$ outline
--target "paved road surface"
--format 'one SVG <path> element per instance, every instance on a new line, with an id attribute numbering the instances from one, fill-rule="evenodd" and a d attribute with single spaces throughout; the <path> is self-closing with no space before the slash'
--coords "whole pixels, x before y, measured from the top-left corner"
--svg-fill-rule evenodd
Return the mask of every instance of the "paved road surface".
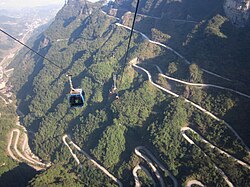
<path id="1" fill-rule="evenodd" d="M 196 131 L 189 127 L 183 127 L 181 130 L 182 134 L 187 141 L 191 144 L 195 144 L 185 133 L 186 131 L 190 131 L 199 136 L 202 142 L 206 143 L 210 147 L 214 149 L 215 149 L 221 153 L 226 155 L 226 156 L 231 158 L 238 163 L 244 167 L 248 168 L 249 170 L 250 168 L 249 164 L 236 158 L 228 153 L 224 151 L 218 147 L 209 142 L 198 133 Z"/>
<path id="2" fill-rule="evenodd" d="M 172 48 L 166 45 L 159 42 L 154 41 L 149 39 L 149 37 L 148 37 L 143 33 L 139 31 L 135 30 L 133 31 L 136 33 L 138 33 L 149 42 L 160 46 L 165 48 L 171 51 L 182 59 L 183 59 L 185 63 L 190 65 L 192 63 L 188 60 L 182 55 L 178 52 Z M 232 81 L 232 80 L 218 74 L 212 72 L 205 69 L 201 68 L 201 70 L 209 74 L 217 77 L 228 81 Z M 129 30 L 131 30 L 131 28 L 122 24 L 118 23 L 116 23 L 117 26 L 125 28 Z"/>
<path id="3" fill-rule="evenodd" d="M 78 165 L 81 165 L 79 159 L 77 157 L 73 152 L 69 145 L 67 144 L 66 139 L 67 137 L 70 141 L 69 144 L 71 144 L 80 152 L 86 157 L 97 167 L 101 170 L 114 181 L 121 187 L 123 186 L 121 182 L 114 176 L 110 173 L 109 172 L 108 170 L 99 164 L 91 157 L 78 146 L 67 136 L 69 135 L 64 135 L 63 137 L 63 141 L 64 143 L 69 149 L 72 155 L 75 159 L 77 161 Z"/>
<path id="4" fill-rule="evenodd" d="M 135 153 L 140 157 L 144 159 L 148 163 L 155 173 L 157 178 L 158 178 L 162 186 L 164 186 L 165 185 L 163 179 L 157 170 L 154 166 L 152 162 L 147 156 L 140 152 L 140 150 L 143 150 L 146 154 L 150 156 L 155 163 L 159 166 L 161 170 L 168 174 L 168 175 L 172 180 L 174 184 L 175 187 L 179 186 L 178 185 L 176 178 L 163 166 L 149 150 L 142 146 L 139 146 L 135 148 Z"/>
<path id="5" fill-rule="evenodd" d="M 19 162 L 22 162 L 20 160 L 16 158 L 11 150 L 11 146 L 14 133 L 13 132 L 12 130 L 10 137 L 7 148 L 7 151 L 11 158 Z"/>
<path id="6" fill-rule="evenodd" d="M 153 182 L 153 186 L 156 187 L 156 183 L 148 170 L 144 167 L 140 165 L 137 165 L 133 170 L 132 172 L 134 177 L 135 183 L 135 187 L 141 187 L 141 182 L 140 184 L 139 178 L 137 174 L 138 170 L 143 170 L 146 174 L 151 180 Z"/>
<path id="7" fill-rule="evenodd" d="M 223 170 L 216 166 L 215 163 L 214 163 L 211 161 L 212 162 L 214 167 L 222 176 L 224 180 L 225 180 L 229 187 L 234 187 L 234 185 L 232 183 L 223 171 Z M 190 144 L 194 145 L 203 152 L 204 156 L 209 158 L 209 156 L 196 144 L 185 134 L 185 131 L 186 127 L 185 127 L 181 129 L 182 135 Z"/>
<path id="8" fill-rule="evenodd" d="M 162 73 L 162 70 L 158 67 L 160 66 L 155 65 L 159 72 L 160 72 L 160 76 L 161 76 L 170 80 L 181 83 L 187 85 L 191 86 L 206 87 L 211 87 L 220 89 L 230 91 L 245 97 L 249 99 L 250 99 L 250 95 L 245 94 L 236 90 L 228 88 L 221 86 L 210 84 L 193 83 L 188 82 L 177 79 L 166 75 Z"/>
<path id="9" fill-rule="evenodd" d="M 193 185 L 197 185 L 203 187 L 205 186 L 199 181 L 197 180 L 191 180 L 187 182 L 186 187 L 191 187 Z"/>
<path id="10" fill-rule="evenodd" d="M 241 141 L 242 145 L 244 145 L 248 152 L 248 154 L 250 153 L 249 150 L 248 146 L 246 145 L 242 139 L 238 134 L 228 123 L 221 119 L 216 116 L 202 107 L 195 103 L 185 98 L 184 97 L 185 102 L 190 103 L 190 104 L 198 109 L 204 113 L 208 115 L 217 121 L 222 122 L 234 133 L 237 138 Z M 152 81 L 152 77 L 150 73 L 145 69 L 135 64 L 133 64 L 133 68 L 134 67 L 143 71 L 147 74 L 149 81 L 152 84 L 156 87 L 164 91 L 165 92 L 170 94 L 174 96 L 175 97 L 179 97 L 179 95 L 157 84 Z"/>
<path id="11" fill-rule="evenodd" d="M 39 161 L 32 159 L 30 159 L 30 156 L 26 157 L 28 156 L 24 155 L 18 150 L 17 146 L 19 139 L 20 135 L 20 131 L 19 129 L 15 129 L 13 130 L 12 130 L 8 145 L 7 150 L 10 156 L 15 160 L 19 162 L 23 162 L 22 161 L 16 158 L 11 150 L 11 145 L 14 134 L 15 133 L 16 133 L 16 137 L 13 148 L 17 155 L 19 157 L 23 160 L 27 162 L 26 163 L 38 171 L 41 170 L 45 169 L 45 167 L 46 165 L 42 163 Z M 43 165 L 44 167 L 42 167 Z"/>
<path id="12" fill-rule="evenodd" d="M 141 147 L 136 147 L 135 150 L 136 155 L 140 157 L 146 161 L 148 163 L 152 170 L 155 174 L 160 183 L 161 186 L 164 187 L 165 187 L 164 179 L 163 178 L 160 174 L 156 167 L 154 165 L 152 161 L 145 155 L 140 152 L 141 151 L 139 150 L 144 148 L 140 146 Z"/>

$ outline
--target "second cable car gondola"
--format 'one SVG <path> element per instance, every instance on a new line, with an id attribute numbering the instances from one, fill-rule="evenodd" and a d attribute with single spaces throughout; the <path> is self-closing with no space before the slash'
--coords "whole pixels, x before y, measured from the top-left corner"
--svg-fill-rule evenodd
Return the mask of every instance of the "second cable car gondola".
<path id="1" fill-rule="evenodd" d="M 112 87 L 109 91 L 109 95 L 110 97 L 115 94 L 115 99 L 119 99 L 119 96 L 117 91 L 116 82 L 116 76 L 117 75 L 113 74 L 113 83 Z"/>
<path id="2" fill-rule="evenodd" d="M 83 107 L 84 105 L 85 100 L 84 97 L 85 95 L 83 90 L 81 89 L 75 89 L 73 86 L 71 78 L 72 78 L 72 75 L 67 75 L 69 78 L 70 87 L 71 91 L 70 90 L 69 96 L 68 98 L 70 107 L 74 108 L 77 107 Z"/>

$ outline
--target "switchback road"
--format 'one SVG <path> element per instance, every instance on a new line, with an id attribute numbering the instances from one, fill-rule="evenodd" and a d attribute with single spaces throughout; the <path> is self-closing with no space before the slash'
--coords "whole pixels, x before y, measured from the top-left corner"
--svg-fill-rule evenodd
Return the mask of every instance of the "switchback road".
<path id="1" fill-rule="evenodd" d="M 234 133 L 237 138 L 241 141 L 242 145 L 244 145 L 248 152 L 249 154 L 249 149 L 248 147 L 237 133 L 228 123 L 221 119 L 216 116 L 202 107 L 195 103 L 185 98 L 184 97 L 185 102 L 189 103 L 196 108 L 203 112 L 203 113 L 208 115 L 217 121 L 222 122 Z M 135 64 L 132 65 L 132 66 L 145 72 L 147 75 L 150 83 L 154 85 L 156 87 L 171 95 L 175 97 L 179 97 L 181 96 L 177 94 L 153 82 L 151 74 L 145 69 Z"/>
<path id="2" fill-rule="evenodd" d="M 150 151 L 146 148 L 142 146 L 139 146 L 135 148 L 135 151 L 136 155 L 142 158 L 149 164 L 156 176 L 160 182 L 161 186 L 165 186 L 164 180 L 163 179 L 151 160 L 152 159 L 157 165 L 161 170 L 168 174 L 168 175 L 172 180 L 174 184 L 175 187 L 179 186 L 178 185 L 176 178 L 162 165 Z M 152 158 L 150 159 L 145 155 L 146 154 L 141 153 L 141 150 L 145 152 L 150 157 Z"/>
<path id="3" fill-rule="evenodd" d="M 213 149 L 215 149 L 221 153 L 226 155 L 226 156 L 231 158 L 235 161 L 242 166 L 247 168 L 250 169 L 250 168 L 249 164 L 236 158 L 228 153 L 224 151 L 218 147 L 209 142 L 198 133 L 196 131 L 189 127 L 183 127 L 181 130 L 183 137 L 191 144 L 195 144 L 185 133 L 186 131 L 190 131 L 199 136 L 202 142 L 206 143 L 210 147 Z"/>
<path id="4" fill-rule="evenodd" d="M 81 153 L 86 157 L 98 168 L 102 171 L 115 182 L 121 187 L 123 186 L 121 182 L 114 176 L 110 173 L 109 172 L 108 170 L 99 164 L 91 157 L 78 146 L 70 139 L 68 135 L 64 135 L 63 137 L 63 141 L 66 146 L 67 146 L 70 151 L 72 155 L 75 159 L 77 161 L 78 165 L 82 165 L 81 164 L 79 160 L 75 154 L 73 152 L 69 145 L 70 143 L 71 144 Z M 68 138 L 70 142 L 69 143 L 68 145 L 67 141 L 66 143 L 66 138 Z"/>
<path id="5" fill-rule="evenodd" d="M 14 133 L 16 133 L 16 138 L 14 142 L 13 149 L 17 155 L 17 156 L 23 160 L 29 165 L 35 169 L 39 171 L 40 170 L 44 170 L 46 167 L 46 165 L 38 160 L 36 160 L 27 155 L 26 150 L 23 151 L 24 155 L 19 151 L 17 147 L 19 140 L 20 135 L 20 131 L 19 129 L 16 129 L 12 130 L 9 141 L 7 148 L 8 154 L 15 160 L 19 162 L 23 162 L 21 160 L 17 159 L 16 155 L 15 157 L 11 149 L 12 140 L 13 140 Z M 24 139 L 23 146 L 21 147 L 26 148 L 27 144 Z"/>
<path id="6" fill-rule="evenodd" d="M 135 187 L 141 187 L 141 182 L 140 184 L 139 178 L 137 174 L 137 173 L 139 170 L 143 170 L 146 174 L 151 180 L 153 182 L 153 186 L 156 187 L 156 183 L 148 170 L 144 167 L 140 165 L 137 165 L 133 170 L 132 172 L 134 177 L 135 183 Z"/>
<path id="7" fill-rule="evenodd" d="M 190 144 L 194 145 L 199 149 L 202 151 L 205 156 L 205 157 L 209 158 L 209 156 L 199 147 L 201 146 L 199 146 L 185 134 L 185 132 L 188 128 L 187 127 L 183 127 L 181 130 L 182 135 Z M 223 171 L 223 170 L 216 166 L 215 163 L 214 163 L 211 161 L 213 163 L 214 167 L 222 176 L 224 180 L 225 180 L 229 187 L 234 187 L 234 185 L 232 183 Z"/>
<path id="8" fill-rule="evenodd" d="M 154 41 L 149 39 L 149 37 L 148 37 L 143 33 L 139 31 L 135 30 L 134 31 L 135 33 L 139 33 L 144 39 L 145 37 L 145 40 L 149 42 L 165 48 L 171 51 L 179 57 L 184 60 L 185 63 L 189 65 L 192 63 L 188 60 L 182 55 L 178 52 L 172 48 L 166 45 L 159 42 Z M 205 69 L 201 68 L 201 70 L 209 74 L 217 77 L 228 81 L 232 81 L 232 80 L 215 73 L 212 72 Z M 118 23 L 116 23 L 117 26 L 125 28 L 129 30 L 131 30 L 131 28 L 122 24 Z"/>
<path id="9" fill-rule="evenodd" d="M 247 98 L 250 99 L 250 95 L 245 94 L 236 90 L 228 88 L 221 86 L 210 84 L 193 83 L 188 82 L 174 78 L 166 75 L 162 73 L 162 71 L 159 66 L 155 65 L 158 70 L 160 73 L 159 75 L 167 79 L 177 82 L 187 85 L 191 86 L 204 87 L 211 87 L 215 88 L 229 91 L 237 94 Z"/>

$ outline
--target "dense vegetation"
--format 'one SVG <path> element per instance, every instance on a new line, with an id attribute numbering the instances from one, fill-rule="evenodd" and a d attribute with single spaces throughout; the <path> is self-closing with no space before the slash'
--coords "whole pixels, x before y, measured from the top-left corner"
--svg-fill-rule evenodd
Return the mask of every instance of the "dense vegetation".
<path id="1" fill-rule="evenodd" d="M 114 186 L 114 182 L 95 167 L 78 151 L 71 144 L 74 153 L 78 156 L 82 166 L 77 164 L 62 140 L 63 134 L 68 134 L 77 145 L 89 154 L 123 182 L 127 186 L 133 185 L 132 169 L 140 162 L 148 168 L 147 164 L 134 154 L 135 147 L 141 145 L 147 147 L 152 153 L 177 179 L 179 184 L 183 185 L 188 179 L 197 179 L 207 186 L 226 186 L 221 174 L 213 165 L 220 165 L 235 185 L 245 186 L 247 182 L 242 179 L 249 174 L 245 169 L 226 170 L 233 161 L 228 159 L 222 163 L 218 163 L 225 158 L 217 152 L 211 150 L 204 145 L 200 145 L 201 149 L 188 143 L 181 133 L 181 128 L 187 126 L 191 127 L 212 143 L 236 157 L 249 163 L 249 156 L 245 148 L 223 121 L 219 122 L 187 103 L 184 98 L 191 100 L 229 123 L 239 134 L 248 145 L 249 128 L 246 122 L 250 120 L 247 112 L 250 106 L 249 100 L 230 92 L 208 88 L 203 89 L 169 81 L 159 76 L 154 64 L 160 66 L 164 74 L 190 82 L 199 83 L 214 83 L 230 87 L 236 87 L 247 93 L 249 89 L 236 82 L 227 82 L 207 74 L 201 68 L 206 68 L 222 74 L 232 79 L 249 76 L 249 64 L 240 65 L 250 57 L 238 58 L 238 71 L 233 74 L 226 73 L 227 69 L 234 70 L 231 63 L 223 71 L 224 63 L 234 60 L 241 55 L 240 51 L 246 48 L 245 40 L 238 41 L 238 32 L 247 35 L 246 30 L 236 29 L 232 26 L 223 14 L 221 9 L 222 3 L 214 0 L 174 2 L 170 0 L 166 2 L 162 0 L 150 0 L 141 4 L 140 13 L 160 17 L 162 19 L 155 19 L 145 16 L 139 16 L 136 28 L 155 40 L 170 45 L 181 52 L 191 60 L 191 64 L 185 64 L 184 60 L 165 48 L 150 43 L 137 33 L 133 35 L 129 56 L 129 60 L 139 56 L 141 62 L 140 66 L 148 70 L 151 74 L 154 82 L 182 96 L 175 98 L 154 87 L 147 79 L 143 72 L 135 69 L 128 64 L 124 64 L 124 55 L 126 50 L 129 31 L 115 25 L 116 19 L 106 15 L 100 10 L 101 3 L 85 5 L 82 1 L 69 1 L 57 15 L 55 20 L 46 31 L 38 37 L 32 47 L 48 58 L 52 60 L 53 64 L 23 49 L 13 63 L 18 71 L 12 79 L 18 99 L 18 108 L 22 113 L 21 119 L 24 125 L 34 133 L 31 149 L 44 160 L 52 162 L 52 166 L 48 169 L 35 177 L 29 182 L 33 186 L 53 185 L 68 186 Z M 68 106 L 67 95 L 69 88 L 66 73 L 73 73 L 73 83 L 75 87 L 84 89 L 86 101 L 84 108 L 71 109 Z M 223 54 L 231 54 L 232 46 L 230 42 L 237 40 L 237 52 L 220 64 L 218 60 L 220 58 L 219 42 L 226 40 L 223 50 Z M 112 73 L 117 74 L 117 83 L 120 99 L 115 101 L 114 96 L 109 96 L 109 90 L 112 85 Z M 134 10 L 135 1 L 118 0 L 113 7 Z M 139 179 L 146 185 L 153 184 L 143 171 L 139 171 Z M 186 19 L 189 14 L 197 23 L 176 22 L 172 19 Z M 127 15 L 123 17 L 122 23 L 131 24 L 131 17 Z M 164 173 L 164 179 L 168 185 L 174 185 Z M 206 7 L 206 11 L 200 12 L 199 8 Z M 207 49 L 212 44 L 216 47 Z M 91 15 L 87 14 L 91 9 Z M 204 153 L 211 157 L 206 157 Z"/>
<path id="2" fill-rule="evenodd" d="M 16 116 L 14 104 L 10 105 L 6 105 L 2 99 L 1 97 L 0 99 L 0 138 L 1 143 L 0 146 L 0 156 L 1 160 L 0 167 L 0 175 L 4 174 L 3 173 L 8 171 L 12 169 L 18 165 L 17 163 L 8 158 L 6 151 L 7 146 L 11 128 L 13 128 L 16 122 Z"/>
<path id="3" fill-rule="evenodd" d="M 34 177 L 37 172 L 32 168 L 26 164 L 24 163 L 19 163 L 11 159 L 7 152 L 7 148 L 9 141 L 11 133 L 12 128 L 17 128 L 16 123 L 17 117 L 15 109 L 15 103 L 6 104 L 3 100 L 2 98 L 4 98 L 8 102 L 8 98 L 1 94 L 0 103 L 0 186 L 17 186 L 21 184 L 23 185 L 23 186 L 28 184 L 30 180 Z"/>

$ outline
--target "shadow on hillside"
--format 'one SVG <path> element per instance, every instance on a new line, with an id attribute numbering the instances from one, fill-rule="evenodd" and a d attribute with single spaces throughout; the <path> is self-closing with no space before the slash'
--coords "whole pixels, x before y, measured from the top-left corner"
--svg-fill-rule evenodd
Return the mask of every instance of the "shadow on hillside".
<path id="1" fill-rule="evenodd" d="M 79 38 L 80 34 L 82 34 L 83 30 L 86 29 L 90 22 L 90 19 L 88 18 L 84 20 L 80 26 L 73 31 L 70 37 L 68 44 L 69 45 L 71 44 Z"/>
<path id="2" fill-rule="evenodd" d="M 27 186 L 29 182 L 38 172 L 37 171 L 26 164 L 25 163 L 21 163 L 20 165 L 9 171 L 5 173 L 0 176 L 0 186 L 17 187 L 23 187 Z"/>
<path id="3" fill-rule="evenodd" d="M 63 23 L 64 28 L 71 24 L 76 18 L 76 16 L 73 16 L 69 18 L 65 20 L 64 21 L 64 25 Z"/>
<path id="4" fill-rule="evenodd" d="M 32 83 L 34 82 L 36 76 L 37 76 L 44 66 L 44 59 L 43 59 L 37 55 L 33 57 L 35 63 L 35 67 L 28 77 L 28 79 L 24 85 L 22 87 L 17 93 L 16 97 L 21 101 L 19 105 L 18 106 L 18 110 L 19 110 L 25 115 L 27 115 L 29 112 L 30 101 L 35 95 L 34 90 L 33 92 L 33 87 Z M 38 47 L 40 46 L 40 42 L 43 40 L 41 39 L 38 40 L 37 39 L 33 47 L 34 51 L 38 51 Z M 39 51 L 39 54 L 43 55 L 44 57 L 47 53 L 51 46 L 49 46 Z M 30 99 L 25 100 L 28 94 L 30 97 Z M 46 61 L 45 63 L 47 63 Z"/>

